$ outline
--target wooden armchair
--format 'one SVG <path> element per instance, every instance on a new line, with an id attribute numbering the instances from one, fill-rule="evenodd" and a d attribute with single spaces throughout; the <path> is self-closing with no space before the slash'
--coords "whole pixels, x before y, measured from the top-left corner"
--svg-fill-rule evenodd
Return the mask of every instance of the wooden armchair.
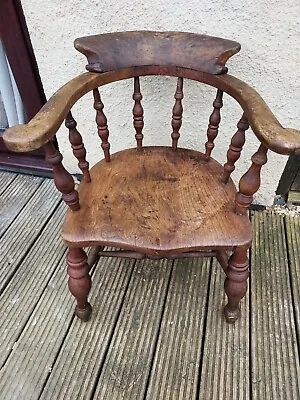
<path id="1" fill-rule="evenodd" d="M 69 247 L 67 259 L 70 290 L 77 300 L 75 314 L 85 321 L 91 316 L 91 306 L 87 300 L 91 285 L 87 257 L 83 247 L 113 246 L 123 250 L 99 252 L 103 255 L 136 258 L 151 258 L 216 257 L 226 274 L 225 289 L 229 303 L 224 307 L 227 322 L 234 322 L 239 316 L 239 304 L 246 292 L 249 273 L 247 253 L 252 237 L 251 225 L 247 215 L 247 209 L 260 185 L 260 170 L 267 161 L 267 149 L 286 155 L 300 153 L 300 132 L 282 127 L 258 93 L 244 82 L 228 74 L 225 62 L 241 48 L 238 43 L 224 39 L 188 33 L 170 32 L 123 32 L 79 38 L 75 42 L 75 48 L 87 56 L 88 72 L 76 77 L 56 92 L 34 118 L 26 125 L 21 125 L 7 130 L 3 136 L 8 149 L 22 152 L 44 147 L 47 162 L 52 165 L 56 187 L 69 207 L 65 220 L 62 234 L 65 244 Z M 140 77 L 147 75 L 162 75 L 178 77 L 171 123 L 171 147 L 143 147 L 143 113 Z M 98 88 L 109 83 L 133 77 L 133 121 L 137 146 L 111 155 L 107 122 Z M 182 118 L 183 81 L 187 78 L 215 87 L 217 91 L 209 121 L 204 153 L 193 150 L 178 148 Z M 105 157 L 90 170 L 82 139 L 70 110 L 76 101 L 89 91 L 93 91 L 97 128 Z M 227 161 L 223 167 L 211 157 L 219 126 L 223 92 L 227 93 L 239 103 L 243 111 L 227 153 Z M 84 178 L 76 191 L 72 177 L 62 165 L 62 156 L 52 143 L 53 137 L 64 120 L 69 132 L 70 143 Z M 245 140 L 245 132 L 250 126 L 261 143 L 257 151 L 252 158 L 252 165 L 240 180 L 238 192 L 230 177 L 240 156 Z M 227 251 L 232 251 L 231 257 L 227 259 Z"/>

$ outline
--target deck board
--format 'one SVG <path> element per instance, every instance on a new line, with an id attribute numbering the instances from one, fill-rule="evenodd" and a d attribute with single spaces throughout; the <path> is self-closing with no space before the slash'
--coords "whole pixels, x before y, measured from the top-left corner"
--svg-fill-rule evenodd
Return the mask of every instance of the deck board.
<path id="1" fill-rule="evenodd" d="M 75 318 L 66 337 L 59 355 L 52 369 L 52 372 L 42 393 L 41 399 L 50 399 L 54 398 L 65 399 L 72 399 L 89 398 L 95 387 L 98 373 L 101 368 L 104 361 L 107 349 L 116 324 L 126 291 L 131 275 L 134 263 L 132 260 L 126 260 L 101 258 L 96 267 L 93 279 L 94 283 L 90 300 L 93 307 L 92 320 L 87 323 L 82 323 Z"/>
<path id="2" fill-rule="evenodd" d="M 0 238 L 6 230 L 28 201 L 43 181 L 43 178 L 34 177 L 26 175 L 18 175 L 11 183 L 7 189 L 10 189 L 4 191 L 0 198 Z"/>
<path id="3" fill-rule="evenodd" d="M 154 351 L 162 313 L 167 290 L 168 278 L 171 272 L 172 262 L 164 260 L 156 261 L 145 260 L 136 262 L 133 273 L 113 337 L 99 379 L 95 393 L 95 398 L 120 400 L 125 398 L 132 399 L 143 399 L 146 389 L 146 385 L 151 365 L 151 361 Z"/>
<path id="4" fill-rule="evenodd" d="M 65 212 L 65 206 L 61 204 L 48 223 L 47 229 L 43 231 L 24 259 L 20 267 L 0 297 L 0 308 L 2 311 L 0 329 L 0 366 L 2 366 L 9 354 L 16 340 L 21 334 L 43 291 L 64 253 L 65 249 L 59 237 L 59 233 L 61 226 L 62 217 Z"/>
<path id="5" fill-rule="evenodd" d="M 4 192 L 17 176 L 17 174 L 15 173 L 9 172 L 5 172 L 0 170 L 0 195 Z"/>
<path id="6" fill-rule="evenodd" d="M 286 219 L 287 244 L 288 252 L 288 256 L 290 264 L 290 274 L 292 290 L 294 310 L 295 310 L 296 325 L 298 342 L 298 347 L 300 344 L 299 340 L 300 336 L 300 277 L 300 216 L 287 216 Z"/>
<path id="7" fill-rule="evenodd" d="M 74 300 L 68 290 L 64 255 L 65 251 L 59 233 L 66 206 L 61 203 L 50 180 L 23 175 L 0 173 L 0 231 L 1 239 L 0 266 L 3 291 L 0 297 L 0 399 L 50 399 L 100 399 L 115 400 L 156 399 L 243 400 L 300 399 L 299 339 L 300 335 L 300 217 L 285 213 L 281 215 L 271 211 L 251 212 L 254 231 L 254 238 L 250 256 L 251 272 L 250 291 L 242 302 L 242 315 L 235 325 L 227 325 L 222 314 L 225 298 L 223 289 L 224 273 L 217 263 L 209 260 L 141 261 L 101 258 L 93 271 L 93 285 L 90 298 L 93 308 L 92 319 L 86 324 L 73 317 Z"/>
<path id="8" fill-rule="evenodd" d="M 300 398 L 300 376 L 298 352 L 289 276 L 289 271 L 285 238 L 284 217 L 270 212 L 258 212 L 252 214 L 255 235 L 252 250 L 252 265 L 251 276 L 252 298 L 251 308 L 252 350 L 252 389 L 254 398 L 264 399 L 283 398 L 289 400 Z M 276 369 L 271 367 L 276 365 Z"/>
<path id="9" fill-rule="evenodd" d="M 209 392 L 209 399 L 214 400 L 241 399 L 250 400 L 249 363 L 249 292 L 242 301 L 241 306 L 241 318 L 233 325 L 227 324 L 224 319 L 223 314 L 223 308 L 226 303 L 226 298 L 223 287 L 224 285 L 225 275 L 219 265 L 214 260 L 212 271 L 212 275 L 209 293 L 208 311 L 207 318 L 205 336 L 202 369 L 200 376 L 200 384 L 199 399 L 206 400 Z"/>
<path id="10" fill-rule="evenodd" d="M 202 349 L 202 342 L 204 323 L 206 316 L 207 296 L 210 271 L 210 260 L 196 259 L 175 260 L 158 342 L 147 391 L 146 399 L 196 399 L 198 386 L 198 378 Z"/>
<path id="11" fill-rule="evenodd" d="M 39 236 L 40 232 L 55 209 L 60 201 L 60 197 L 55 189 L 51 180 L 47 179 L 42 182 L 39 188 L 29 200 L 6 231 L 5 240 L 1 243 L 0 264 L 0 292 L 1 292 L 15 272 L 24 256 L 35 240 Z M 26 226 L 24 226 L 24 221 L 26 221 Z"/>

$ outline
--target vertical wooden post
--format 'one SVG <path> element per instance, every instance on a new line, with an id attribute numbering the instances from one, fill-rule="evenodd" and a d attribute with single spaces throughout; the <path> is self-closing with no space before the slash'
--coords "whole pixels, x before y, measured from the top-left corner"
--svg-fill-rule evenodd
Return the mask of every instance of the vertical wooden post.
<path id="1" fill-rule="evenodd" d="M 245 132 L 249 127 L 249 123 L 244 113 L 237 125 L 238 130 L 237 131 L 232 138 L 227 155 L 227 161 L 224 165 L 224 169 L 222 178 L 222 182 L 227 183 L 231 174 L 235 169 L 235 163 L 240 157 L 243 146 L 245 142 Z"/>
<path id="2" fill-rule="evenodd" d="M 105 159 L 108 163 L 110 160 L 110 143 L 108 142 L 109 132 L 107 124 L 107 119 L 103 111 L 104 105 L 101 100 L 100 94 L 98 88 L 97 88 L 93 90 L 94 100 L 94 108 L 96 111 L 96 121 L 98 132 L 98 134 L 102 142 L 101 145 L 102 148 L 104 153 Z"/>
<path id="3" fill-rule="evenodd" d="M 182 100 L 184 96 L 183 95 L 183 78 L 179 77 L 177 82 L 177 86 L 176 91 L 174 96 L 175 100 L 175 103 L 172 112 L 172 121 L 171 125 L 173 130 L 171 135 L 172 141 L 172 146 L 173 150 L 177 150 L 178 140 L 180 136 L 180 135 L 179 131 L 182 124 L 182 117 L 183 111 Z"/>
<path id="4" fill-rule="evenodd" d="M 76 211 L 80 209 L 78 193 L 75 189 L 74 181 L 71 175 L 64 167 L 62 163 L 63 158 L 61 154 L 54 146 L 52 142 L 48 142 L 44 147 L 45 152 L 46 156 L 46 161 L 52 166 L 54 175 L 54 181 L 57 188 L 62 194 L 62 198 L 71 209 L 71 210 Z"/>
<path id="5" fill-rule="evenodd" d="M 87 321 L 91 314 L 92 308 L 90 304 L 87 299 L 89 293 L 91 288 L 91 279 L 89 273 L 89 266 L 87 262 L 87 256 L 82 248 L 76 248 L 70 247 L 67 256 L 68 272 L 69 278 L 68 283 L 70 291 L 76 299 L 77 303 L 75 310 L 75 314 L 82 320 Z"/>
<path id="6" fill-rule="evenodd" d="M 267 148 L 261 143 L 257 152 L 251 157 L 252 164 L 248 171 L 244 174 L 240 180 L 239 185 L 239 191 L 236 195 L 235 204 L 235 212 L 238 214 L 246 214 L 249 206 L 253 200 L 253 195 L 256 193 L 260 186 L 261 181 L 260 176 L 262 166 L 267 163 Z"/>
<path id="7" fill-rule="evenodd" d="M 245 296 L 247 289 L 247 280 L 249 276 L 249 263 L 247 255 L 248 246 L 243 246 L 241 247 L 237 247 L 234 252 L 230 258 L 228 266 L 226 270 L 226 277 L 224 286 L 228 299 L 228 304 L 224 307 L 224 312 L 226 320 L 230 323 L 234 323 L 238 318 L 240 314 L 240 300 Z"/>
<path id="8" fill-rule="evenodd" d="M 133 109 L 133 124 L 136 131 L 135 137 L 137 142 L 137 148 L 138 150 L 142 150 L 142 144 L 143 136 L 142 131 L 144 126 L 143 113 L 143 108 L 141 104 L 142 96 L 140 89 L 140 84 L 139 77 L 134 77 L 134 87 L 133 100 L 135 101 Z"/>
<path id="9" fill-rule="evenodd" d="M 91 181 L 89 170 L 89 164 L 86 160 L 86 150 L 83 143 L 82 137 L 76 128 L 77 124 L 75 120 L 72 115 L 70 110 L 65 121 L 65 125 L 69 130 L 69 141 L 70 141 L 74 156 L 78 159 L 78 166 L 82 172 L 85 181 L 87 182 Z"/>
<path id="10" fill-rule="evenodd" d="M 220 109 L 222 108 L 223 104 L 223 92 L 219 89 L 218 88 L 216 97 L 213 103 L 214 110 L 213 111 L 209 119 L 209 123 L 207 131 L 207 136 L 208 140 L 205 144 L 205 159 L 209 159 L 211 155 L 211 153 L 215 145 L 214 146 L 214 141 L 216 138 L 218 134 L 219 126 L 221 120 L 221 116 Z"/>

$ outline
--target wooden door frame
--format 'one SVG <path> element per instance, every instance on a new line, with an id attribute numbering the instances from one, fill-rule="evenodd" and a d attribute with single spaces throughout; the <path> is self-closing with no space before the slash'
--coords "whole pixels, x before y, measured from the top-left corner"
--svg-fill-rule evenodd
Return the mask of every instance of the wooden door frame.
<path id="1" fill-rule="evenodd" d="M 46 98 L 39 73 L 23 11 L 21 0 L 0 0 L 0 36 L 8 59 L 25 108 L 28 121 L 32 118 L 46 102 Z M 27 154 L 21 153 L 13 153 L 6 149 L 2 138 L 0 138 L 0 166 L 12 169 L 30 170 L 39 173 L 48 174 L 52 169 L 44 162 L 44 153 L 42 149 Z"/>

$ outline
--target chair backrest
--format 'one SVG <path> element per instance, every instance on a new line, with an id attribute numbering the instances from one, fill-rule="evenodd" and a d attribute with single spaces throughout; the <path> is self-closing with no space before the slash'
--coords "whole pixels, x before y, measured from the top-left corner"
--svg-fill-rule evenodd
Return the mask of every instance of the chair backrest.
<path id="1" fill-rule="evenodd" d="M 134 31 L 132 32 L 120 32 L 90 36 L 76 39 L 74 43 L 75 48 L 86 56 L 88 60 L 87 70 L 93 72 L 103 72 L 114 71 L 126 68 L 133 67 L 150 66 L 181 67 L 214 74 L 220 74 L 228 72 L 225 64 L 228 59 L 239 51 L 241 46 L 237 42 L 216 37 L 191 33 L 181 32 L 164 32 L 142 31 Z"/>
<path id="2" fill-rule="evenodd" d="M 142 96 L 139 77 L 149 75 L 157 75 L 174 76 L 178 78 L 171 121 L 172 129 L 172 148 L 176 151 L 180 133 L 183 109 L 182 103 L 184 79 L 191 79 L 215 87 L 217 91 L 207 129 L 207 139 L 203 156 L 206 161 L 210 159 L 220 124 L 223 93 L 227 93 L 239 103 L 243 111 L 228 149 L 226 162 L 220 184 L 226 184 L 241 153 L 245 140 L 245 132 L 250 127 L 261 143 L 258 150 L 252 157 L 252 164 L 239 183 L 239 191 L 236 196 L 235 209 L 238 214 L 246 213 L 247 209 L 260 185 L 260 170 L 267 161 L 267 150 L 271 149 L 278 153 L 290 155 L 300 152 L 299 131 L 282 127 L 258 93 L 245 83 L 227 73 L 226 60 L 240 50 L 240 45 L 236 42 L 210 36 L 176 32 L 123 32 L 99 35 L 76 39 L 74 47 L 87 56 L 88 62 L 87 68 L 89 72 L 76 77 L 57 92 L 28 124 L 9 129 L 3 136 L 7 147 L 16 151 L 30 151 L 44 145 L 48 162 L 53 166 L 55 181 L 67 204 L 75 211 L 79 208 L 78 196 L 71 175 L 63 168 L 61 155 L 51 141 L 65 117 L 71 144 L 75 156 L 86 180 L 90 181 L 89 166 L 86 160 L 86 153 L 81 136 L 77 129 L 71 110 L 76 101 L 88 92 L 93 90 L 97 129 L 106 161 L 110 161 L 109 131 L 99 88 L 109 83 L 130 78 L 134 79 L 133 98 L 133 123 L 136 133 L 137 148 L 140 152 L 143 147 L 143 117 Z"/>
<path id="3" fill-rule="evenodd" d="M 172 130 L 171 137 L 173 150 L 177 149 L 182 121 L 183 108 L 182 104 L 183 94 L 183 79 L 188 78 L 200 81 L 216 87 L 217 91 L 207 130 L 207 140 L 205 144 L 204 159 L 209 160 L 214 146 L 214 142 L 217 136 L 221 119 L 221 109 L 223 105 L 223 91 L 214 79 L 215 76 L 227 73 L 226 61 L 240 50 L 240 44 L 234 41 L 199 34 L 176 32 L 159 32 L 137 31 L 135 32 L 121 32 L 84 37 L 75 40 L 75 48 L 86 56 L 88 61 L 86 69 L 91 72 L 103 73 L 112 72 L 116 75 L 111 81 L 132 77 L 134 78 L 133 101 L 133 124 L 136 132 L 135 136 L 138 150 L 142 150 L 144 120 L 143 118 L 142 95 L 140 85 L 140 76 L 149 75 L 170 75 L 178 77 L 171 122 Z M 222 178 L 222 183 L 227 183 L 235 167 L 235 163 L 240 156 L 245 140 L 245 132 L 249 127 L 249 123 L 244 112 L 237 125 L 238 129 L 233 137 L 229 148 Z M 94 106 L 96 113 L 96 121 L 101 144 L 106 161 L 110 162 L 110 155 L 109 132 L 106 117 L 103 110 L 104 106 L 98 88 L 93 88 Z M 73 127 L 77 124 L 69 113 L 66 125 L 70 130 L 70 139 L 74 153 L 85 178 L 89 180 L 88 165 L 84 157 L 85 152 L 79 132 Z M 241 202 L 252 201 L 250 194 L 246 200 L 243 196 Z M 239 211 L 244 213 L 244 204 Z M 78 146 L 80 142 L 80 152 Z"/>

